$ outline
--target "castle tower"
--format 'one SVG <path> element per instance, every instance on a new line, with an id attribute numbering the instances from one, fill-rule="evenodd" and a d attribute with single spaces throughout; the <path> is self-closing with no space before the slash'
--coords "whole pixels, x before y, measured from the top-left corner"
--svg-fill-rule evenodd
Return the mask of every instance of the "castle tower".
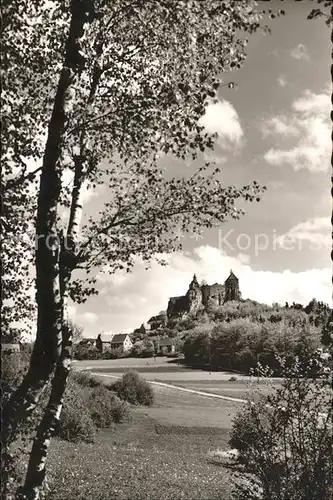
<path id="1" fill-rule="evenodd" d="M 186 293 L 188 300 L 188 306 L 189 312 L 193 312 L 198 310 L 198 309 L 202 303 L 202 293 L 201 288 L 198 282 L 196 275 L 194 274 L 193 278 L 189 286 L 189 288 L 187 294 Z"/>
<path id="2" fill-rule="evenodd" d="M 191 289 L 195 289 L 200 288 L 200 286 L 197 279 L 196 274 L 194 274 L 193 277 L 192 281 L 189 286 L 189 290 Z"/>
<path id="3" fill-rule="evenodd" d="M 239 287 L 239 281 L 235 274 L 234 274 L 232 270 L 231 269 L 229 276 L 226 280 L 224 284 L 225 286 L 225 301 L 236 300 L 240 300 L 241 298 L 241 293 Z"/>

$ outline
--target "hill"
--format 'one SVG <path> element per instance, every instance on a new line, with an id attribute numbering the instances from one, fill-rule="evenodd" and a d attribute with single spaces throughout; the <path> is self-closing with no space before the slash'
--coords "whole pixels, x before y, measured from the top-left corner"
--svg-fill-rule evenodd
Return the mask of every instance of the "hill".
<path id="1" fill-rule="evenodd" d="M 237 370 L 247 372 L 256 366 L 259 361 L 263 365 L 268 365 L 275 373 L 277 369 L 276 356 L 283 356 L 288 360 L 298 356 L 301 363 L 307 363 L 310 357 L 322 350 L 322 331 L 332 315 L 332 311 L 327 304 L 313 300 L 305 308 L 300 304 L 284 305 L 275 304 L 271 306 L 253 301 L 240 299 L 228 301 L 220 305 L 209 301 L 204 308 L 199 308 L 184 315 L 176 315 L 169 317 L 161 312 L 150 324 L 152 328 L 145 330 L 144 326 L 136 331 L 136 340 L 154 341 L 158 338 L 167 337 L 173 338 L 178 350 L 183 351 L 186 363 L 198 366 L 208 365 L 213 369 Z M 164 323 L 158 322 L 156 318 L 164 318 Z"/>

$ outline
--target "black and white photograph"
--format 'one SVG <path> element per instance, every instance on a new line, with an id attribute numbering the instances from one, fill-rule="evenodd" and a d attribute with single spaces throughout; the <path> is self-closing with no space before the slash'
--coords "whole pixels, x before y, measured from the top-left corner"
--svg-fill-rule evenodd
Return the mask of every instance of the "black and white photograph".
<path id="1" fill-rule="evenodd" d="M 332 374 L 333 362 L 332 243 L 333 1 L 327 0 L 1 0 L 1 500 L 331 500 L 333 495 Z"/>

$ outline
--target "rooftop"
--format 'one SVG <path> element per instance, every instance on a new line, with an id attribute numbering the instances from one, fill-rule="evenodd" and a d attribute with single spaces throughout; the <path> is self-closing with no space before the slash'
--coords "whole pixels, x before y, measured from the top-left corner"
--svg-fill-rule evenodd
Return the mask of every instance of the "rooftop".
<path id="1" fill-rule="evenodd" d="M 118 343 L 123 343 L 127 336 L 128 338 L 129 334 L 125 333 L 121 334 L 115 334 L 112 339 L 111 342 L 111 344 Z"/>

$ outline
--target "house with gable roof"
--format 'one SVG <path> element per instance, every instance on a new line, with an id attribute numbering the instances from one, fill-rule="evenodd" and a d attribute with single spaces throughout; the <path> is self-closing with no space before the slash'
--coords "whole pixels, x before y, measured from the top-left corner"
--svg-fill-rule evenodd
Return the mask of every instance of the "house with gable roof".
<path id="1" fill-rule="evenodd" d="M 96 346 L 98 350 L 102 353 L 107 350 L 116 349 L 121 349 L 125 352 L 131 349 L 133 345 L 133 343 L 129 334 L 125 333 L 117 334 L 103 333 L 99 334 L 96 340 Z"/>

